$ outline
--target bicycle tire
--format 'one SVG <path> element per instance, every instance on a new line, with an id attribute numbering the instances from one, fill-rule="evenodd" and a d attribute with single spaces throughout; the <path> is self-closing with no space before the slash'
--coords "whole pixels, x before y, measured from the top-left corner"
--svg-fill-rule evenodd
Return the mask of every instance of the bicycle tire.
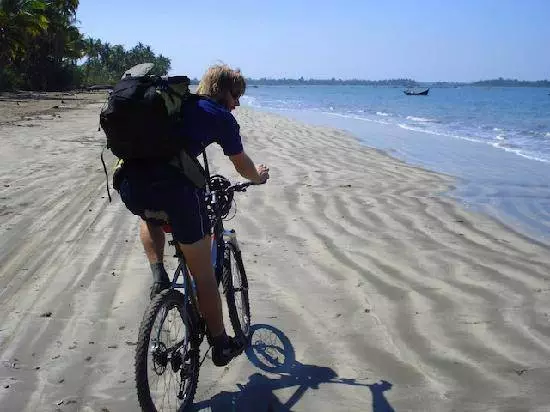
<path id="1" fill-rule="evenodd" d="M 155 297 L 150 303 L 145 313 L 140 326 L 135 358 L 135 378 L 139 404 L 144 412 L 158 412 L 151 396 L 148 373 L 149 356 L 152 330 L 158 315 L 164 307 L 171 309 L 176 308 L 181 319 L 188 331 L 190 349 L 187 353 L 191 372 L 185 392 L 185 398 L 176 411 L 185 411 L 192 405 L 198 383 L 200 362 L 199 357 L 199 351 L 198 326 L 191 320 L 193 316 L 187 314 L 187 309 L 186 297 L 181 293 L 173 289 L 167 289 Z M 164 367 L 166 371 L 174 366 L 168 362 Z M 176 400 L 178 394 L 174 392 L 173 396 Z M 166 316 L 162 321 L 161 328 L 166 320 Z M 155 363 L 153 362 L 152 368 L 155 373 Z M 182 373 L 179 369 L 176 373 Z"/>
<path id="2" fill-rule="evenodd" d="M 248 289 L 248 282 L 240 251 L 231 243 L 227 243 L 224 251 L 223 272 L 223 280 L 230 321 L 236 336 L 248 341 L 250 337 L 250 320 L 251 320 Z M 241 303 L 242 316 L 240 317 L 236 302 L 236 295 L 238 295 Z M 235 286 L 235 279 L 239 280 L 236 288 Z M 234 266 L 231 265 L 234 261 Z"/>

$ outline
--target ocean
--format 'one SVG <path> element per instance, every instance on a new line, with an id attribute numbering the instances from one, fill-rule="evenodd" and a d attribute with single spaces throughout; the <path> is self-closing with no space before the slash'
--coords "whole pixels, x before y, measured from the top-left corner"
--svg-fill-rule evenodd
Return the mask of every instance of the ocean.
<path id="1" fill-rule="evenodd" d="M 490 214 L 515 230 L 533 238 L 550 243 L 550 91 L 543 88 L 457 87 L 431 88 L 428 96 L 405 96 L 403 88 L 359 86 L 248 86 L 246 95 L 242 97 L 241 104 L 261 110 L 279 113 L 308 123 L 338 128 L 349 132 L 365 145 L 379 149 L 406 162 L 455 177 L 457 186 L 448 194 L 463 203 L 464 207 Z"/>

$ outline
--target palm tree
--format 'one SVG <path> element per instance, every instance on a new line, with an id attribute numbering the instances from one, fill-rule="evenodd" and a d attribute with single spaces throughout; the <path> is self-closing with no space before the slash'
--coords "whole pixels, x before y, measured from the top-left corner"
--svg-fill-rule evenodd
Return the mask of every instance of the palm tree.
<path id="1" fill-rule="evenodd" d="M 56 90 L 68 87 L 81 77 L 76 66 L 77 60 L 81 57 L 84 50 L 83 38 L 76 25 L 75 13 L 79 3 L 79 0 L 47 0 L 44 14 L 48 21 L 48 27 L 37 35 L 35 39 L 28 45 L 26 54 L 22 60 L 19 68 L 25 75 L 27 87 L 39 89 Z"/>
<path id="2" fill-rule="evenodd" d="M 83 80 L 85 85 L 89 85 L 93 83 L 100 77 L 99 73 L 101 66 L 101 64 L 99 60 L 100 52 L 103 46 L 100 40 L 89 37 L 83 40 L 84 45 L 83 49 L 84 51 L 82 57 L 87 57 L 87 59 L 83 65 L 84 78 Z"/>
<path id="3" fill-rule="evenodd" d="M 102 48 L 102 44 L 100 39 L 96 39 L 89 37 L 84 40 L 85 46 L 85 54 L 88 58 L 89 59 L 97 59 L 99 55 L 101 48 Z"/>
<path id="4" fill-rule="evenodd" d="M 47 7 L 47 2 L 42 0 L 2 0 L 0 3 L 0 61 L 6 64 L 12 63 L 27 52 L 28 46 L 33 38 L 48 28 L 49 22 L 45 12 Z"/>

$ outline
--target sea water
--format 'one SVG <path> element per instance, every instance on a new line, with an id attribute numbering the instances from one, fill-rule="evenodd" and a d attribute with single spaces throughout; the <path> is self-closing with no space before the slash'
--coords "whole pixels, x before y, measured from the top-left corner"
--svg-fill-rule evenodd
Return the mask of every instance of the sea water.
<path id="1" fill-rule="evenodd" d="M 543 88 L 448 87 L 431 88 L 428 96 L 405 96 L 402 88 L 359 86 L 309 86 L 267 86 L 249 87 L 241 103 L 258 109 L 277 112 L 310 123 L 335 127 L 349 131 L 366 145 L 383 150 L 393 156 L 412 164 L 454 176 L 457 180 L 456 188 L 450 193 L 468 207 L 488 213 L 520 232 L 550 243 L 550 91 Z"/>

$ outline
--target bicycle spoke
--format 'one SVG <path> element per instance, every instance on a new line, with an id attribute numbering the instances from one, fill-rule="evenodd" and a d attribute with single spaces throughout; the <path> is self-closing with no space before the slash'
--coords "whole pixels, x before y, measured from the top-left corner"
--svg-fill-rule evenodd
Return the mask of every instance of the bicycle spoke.
<path id="1" fill-rule="evenodd" d="M 228 244 L 225 252 L 224 269 L 224 274 L 226 277 L 226 283 L 229 288 L 226 294 L 230 320 L 236 335 L 239 335 L 245 338 L 249 336 L 250 321 L 247 280 L 240 258 L 234 245 Z"/>
<path id="2" fill-rule="evenodd" d="M 233 279 L 235 299 L 235 304 L 238 314 L 239 319 L 242 327 L 246 328 L 248 321 L 247 316 L 243 308 L 243 297 L 242 293 L 247 292 L 247 288 L 242 287 L 241 272 L 236 261 L 236 259 L 232 259 L 232 266 L 231 270 Z"/>
<path id="3" fill-rule="evenodd" d="M 184 400 L 177 398 L 181 392 L 185 393 L 186 375 L 181 374 L 182 368 L 188 368 L 187 363 L 183 360 L 187 351 L 186 347 L 189 342 L 187 336 L 188 330 L 177 307 L 173 305 L 164 307 L 159 311 L 153 327 L 155 338 L 151 339 L 149 354 L 150 359 L 149 376 L 150 385 L 152 399 L 159 410 L 174 410 L 178 408 L 178 403 Z"/>
<path id="4" fill-rule="evenodd" d="M 168 407 L 169 409 L 167 410 L 172 410 L 171 407 L 171 397 L 173 396 L 171 392 L 171 389 L 173 377 L 172 373 L 170 373 L 168 377 L 168 391 L 166 391 L 167 397 Z"/>
<path id="5" fill-rule="evenodd" d="M 204 353 L 205 357 L 201 360 L 199 346 L 204 338 L 204 326 L 200 317 L 195 319 L 198 314 L 198 309 L 195 295 L 185 287 L 189 279 L 182 253 L 177 250 L 176 255 L 180 262 L 173 281 L 173 287 L 164 291 L 151 301 L 140 326 L 138 343 L 136 347 L 136 379 L 139 403 L 143 410 L 177 410 L 189 407 L 194 397 L 197 388 L 199 369 L 210 348 Z M 218 243 L 219 270 L 223 271 L 217 273 L 219 284 L 223 284 L 230 321 L 236 336 L 250 339 L 250 313 L 246 275 L 237 245 L 231 242 L 226 244 Z M 210 180 L 210 188 L 208 202 L 208 212 L 212 225 L 222 241 L 224 233 L 223 222 L 231 208 L 234 192 L 245 192 L 252 183 L 248 182 L 231 186 L 230 182 L 221 176 L 213 176 Z M 277 363 L 278 354 L 270 354 L 266 346 L 266 362 Z M 183 293 L 174 288 L 184 287 Z M 176 283 L 180 276 L 183 278 L 181 283 Z"/>

